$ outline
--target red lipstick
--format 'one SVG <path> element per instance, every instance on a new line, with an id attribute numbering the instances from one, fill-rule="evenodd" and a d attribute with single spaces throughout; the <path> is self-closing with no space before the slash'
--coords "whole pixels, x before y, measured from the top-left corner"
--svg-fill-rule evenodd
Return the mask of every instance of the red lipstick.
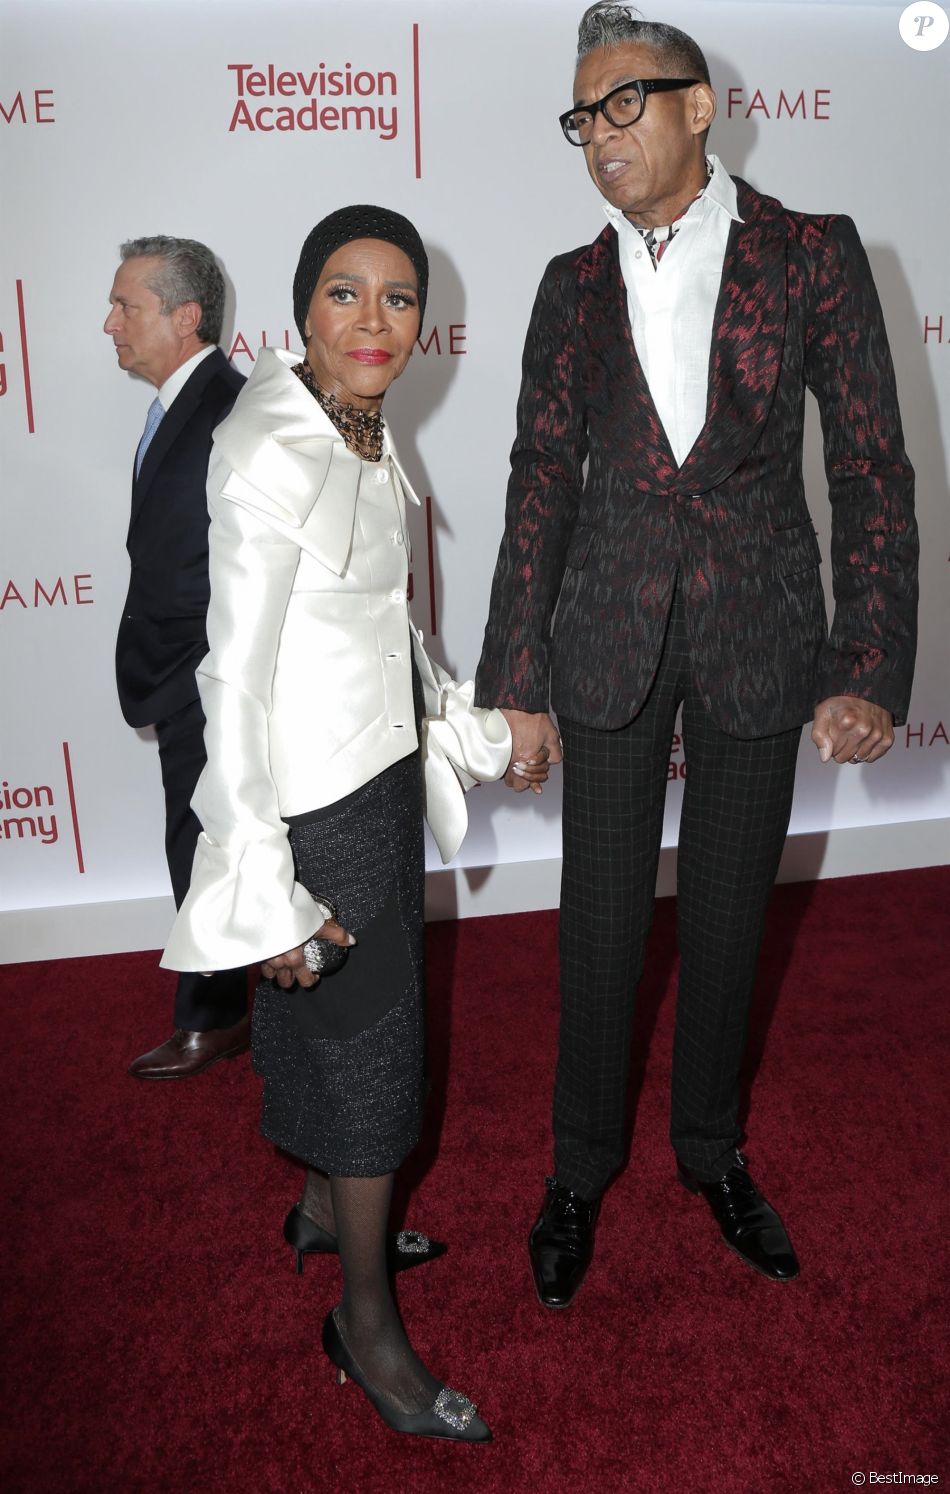
<path id="1" fill-rule="evenodd" d="M 382 349 L 372 348 L 359 348 L 348 353 L 348 356 L 361 363 L 369 365 L 381 365 L 391 360 L 392 354 Z"/>

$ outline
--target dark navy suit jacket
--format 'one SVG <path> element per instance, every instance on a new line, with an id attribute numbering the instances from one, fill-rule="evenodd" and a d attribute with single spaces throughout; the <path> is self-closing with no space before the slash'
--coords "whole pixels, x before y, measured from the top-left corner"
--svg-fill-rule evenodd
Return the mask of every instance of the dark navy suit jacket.
<path id="1" fill-rule="evenodd" d="M 116 668 L 119 698 L 125 720 L 132 726 L 147 725 L 168 716 L 199 697 L 194 670 L 207 651 L 206 616 L 209 602 L 207 476 L 214 429 L 229 412 L 245 379 L 232 368 L 218 348 L 194 370 L 161 422 L 146 453 L 138 478 L 133 481 L 131 517 L 127 543 L 131 564 L 130 585 L 117 639 Z"/>

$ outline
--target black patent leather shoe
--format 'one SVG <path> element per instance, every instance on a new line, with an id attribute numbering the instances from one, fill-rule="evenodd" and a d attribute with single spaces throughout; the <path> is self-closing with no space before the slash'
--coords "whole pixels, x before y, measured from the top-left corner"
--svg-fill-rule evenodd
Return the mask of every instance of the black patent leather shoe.
<path id="1" fill-rule="evenodd" d="M 529 1235 L 529 1249 L 536 1292 L 542 1305 L 552 1308 L 565 1308 L 570 1304 L 582 1283 L 592 1258 L 595 1226 L 601 1200 L 588 1201 L 547 1177 L 544 1205 Z"/>
<path id="2" fill-rule="evenodd" d="M 799 1275 L 800 1267 L 780 1216 L 758 1191 L 741 1157 L 724 1175 L 712 1182 L 703 1180 L 681 1164 L 677 1164 L 679 1180 L 689 1191 L 705 1197 L 719 1225 L 726 1244 L 757 1271 L 771 1280 L 783 1282 L 792 1280 Z"/>
<path id="3" fill-rule="evenodd" d="M 303 1256 L 313 1253 L 337 1255 L 338 1249 L 337 1238 L 315 1223 L 295 1204 L 286 1217 L 283 1228 L 284 1237 L 296 1256 L 297 1274 L 303 1274 Z M 447 1252 L 447 1246 L 416 1230 L 402 1230 L 395 1234 L 387 1234 L 387 1262 L 390 1273 L 395 1274 L 436 1259 Z"/>

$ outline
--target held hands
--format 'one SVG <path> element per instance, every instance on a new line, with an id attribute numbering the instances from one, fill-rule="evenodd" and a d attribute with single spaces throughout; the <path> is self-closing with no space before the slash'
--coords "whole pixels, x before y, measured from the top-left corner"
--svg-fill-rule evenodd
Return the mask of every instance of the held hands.
<path id="1" fill-rule="evenodd" d="M 839 696 L 826 699 L 816 709 L 811 735 L 823 763 L 833 759 L 838 764 L 851 763 L 856 764 L 873 763 L 885 755 L 894 742 L 893 720 L 891 712 L 873 703 L 857 697 Z"/>
<path id="2" fill-rule="evenodd" d="M 295 981 L 303 988 L 313 988 L 321 977 L 307 969 L 302 945 L 294 949 L 261 962 L 261 971 L 265 978 L 274 980 L 284 989 L 290 989 Z M 354 936 L 342 927 L 335 919 L 331 917 L 311 937 L 329 940 L 341 946 L 353 946 L 356 942 Z"/>
<path id="3" fill-rule="evenodd" d="M 548 775 L 548 765 L 561 763 L 562 755 L 559 734 L 547 713 L 531 713 L 502 708 L 502 713 L 509 726 L 512 736 L 512 758 L 504 778 L 505 783 L 516 792 L 521 793 L 530 788 L 533 793 L 540 794 Z"/>

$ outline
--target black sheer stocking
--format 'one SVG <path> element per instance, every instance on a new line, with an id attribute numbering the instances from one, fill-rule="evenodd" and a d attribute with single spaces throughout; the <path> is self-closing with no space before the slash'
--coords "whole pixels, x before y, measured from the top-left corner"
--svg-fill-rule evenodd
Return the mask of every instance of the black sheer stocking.
<path id="1" fill-rule="evenodd" d="M 307 1167 L 304 1189 L 298 1207 L 304 1215 L 314 1223 L 332 1235 L 336 1233 L 329 1177 L 324 1173 L 312 1168 Z"/>
<path id="2" fill-rule="evenodd" d="M 338 1321 L 348 1348 L 372 1387 L 397 1409 L 410 1415 L 431 1407 L 441 1386 L 414 1354 L 398 1314 L 387 1269 L 386 1242 L 393 1182 L 392 1173 L 376 1178 L 330 1178 L 330 1190 L 344 1284 Z"/>

